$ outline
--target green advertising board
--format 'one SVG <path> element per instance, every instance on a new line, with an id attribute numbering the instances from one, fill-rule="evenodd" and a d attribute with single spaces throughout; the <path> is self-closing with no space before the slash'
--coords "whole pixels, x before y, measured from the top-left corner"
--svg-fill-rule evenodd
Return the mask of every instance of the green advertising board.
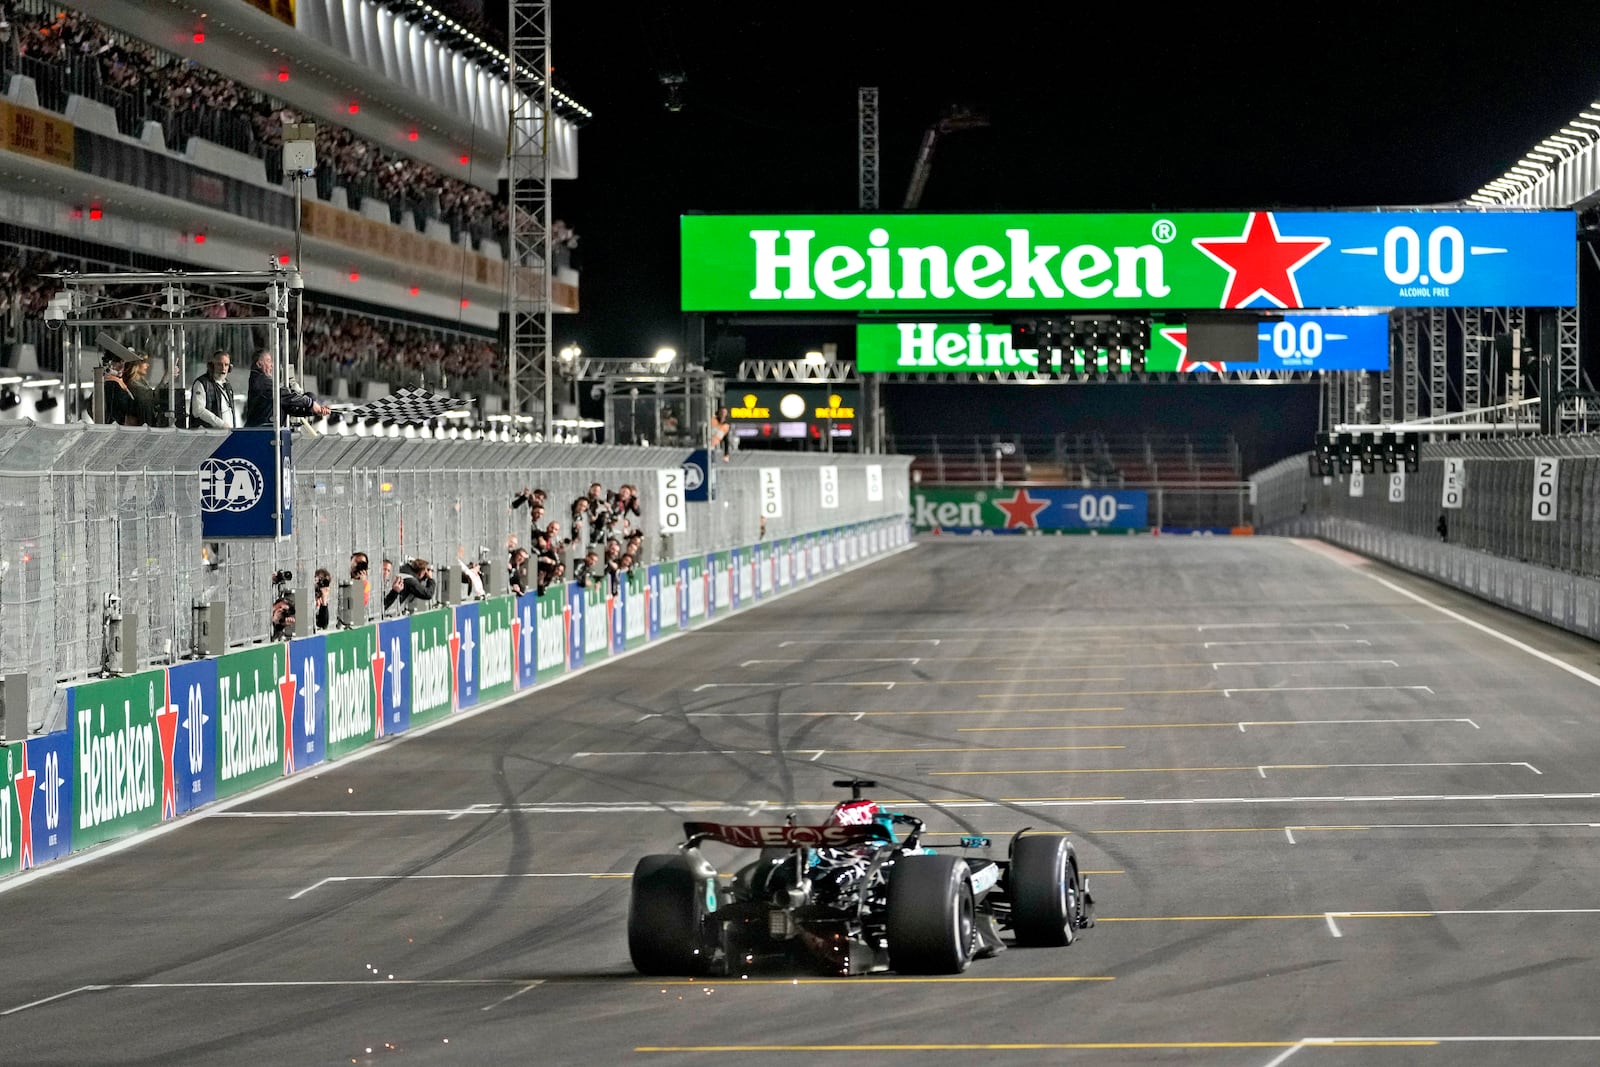
<path id="1" fill-rule="evenodd" d="M 165 671 L 158 670 L 76 686 L 70 691 L 74 757 L 73 824 L 72 843 L 75 851 L 152 826 L 160 822 L 162 789 L 166 772 L 158 741 L 157 714 L 166 711 Z"/>
<path id="2" fill-rule="evenodd" d="M 376 715 L 380 712 L 376 686 L 379 676 L 375 673 L 376 627 L 370 625 L 349 630 L 329 632 L 324 640 L 327 670 L 327 754 L 331 760 L 354 751 L 373 741 L 376 735 Z"/>
<path id="3" fill-rule="evenodd" d="M 1008 324 L 907 322 L 862 324 L 857 327 L 857 371 L 862 372 L 934 373 L 968 371 L 1031 371 L 1037 369 L 1037 353 L 1033 350 L 1014 350 L 1011 345 L 1011 332 Z M 1185 352 L 1165 331 L 1153 331 L 1149 347 L 1144 356 L 1144 370 L 1152 372 L 1178 372 Z"/>
<path id="4" fill-rule="evenodd" d="M 5 774 L 0 780 L 0 876 L 16 872 L 19 868 L 20 809 L 15 794 L 15 778 L 18 773 L 14 751 L 20 749 L 21 745 L 10 745 L 0 749 L 0 768 Z"/>
<path id="5" fill-rule="evenodd" d="M 513 643 L 512 623 L 515 607 L 514 599 L 510 597 L 495 597 L 479 602 L 480 634 L 478 653 L 479 703 L 511 695 L 514 684 L 515 651 Z"/>
<path id="6" fill-rule="evenodd" d="M 218 682 L 217 747 L 217 797 L 227 796 L 262 784 L 284 774 L 285 716 L 283 708 L 283 691 L 278 688 L 286 673 L 287 645 L 271 644 L 220 657 L 217 662 Z"/>
<path id="7" fill-rule="evenodd" d="M 444 717 L 452 711 L 452 662 L 450 644 L 452 629 L 452 610 L 446 608 L 413 614 L 410 618 L 411 709 L 410 722 L 413 727 Z"/>
<path id="8" fill-rule="evenodd" d="M 608 582 L 588 585 L 584 588 L 583 635 L 583 663 L 588 665 L 609 655 L 611 637 L 609 607 L 610 599 L 607 592 Z"/>
<path id="9" fill-rule="evenodd" d="M 541 682 L 564 672 L 567 663 L 566 586 L 552 586 L 537 599 L 536 634 L 536 679 Z"/>

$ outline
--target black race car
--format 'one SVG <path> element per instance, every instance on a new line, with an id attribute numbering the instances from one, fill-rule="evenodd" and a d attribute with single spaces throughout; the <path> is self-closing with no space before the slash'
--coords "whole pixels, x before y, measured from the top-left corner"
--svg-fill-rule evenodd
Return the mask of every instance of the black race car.
<path id="1" fill-rule="evenodd" d="M 860 794 L 876 782 L 854 779 L 833 783 L 851 790 L 852 798 L 836 805 L 825 825 L 798 826 L 792 813 L 782 826 L 685 822 L 686 839 L 677 852 L 644 856 L 634 868 L 628 924 L 629 955 L 639 972 L 650 975 L 723 975 L 746 969 L 758 960 L 801 953 L 839 975 L 893 970 L 905 974 L 958 974 L 975 958 L 992 955 L 1007 947 L 999 931 L 1010 930 L 1017 946 L 1066 946 L 1094 923 L 1093 902 L 1073 849 L 1064 835 L 1016 833 L 1004 860 L 939 853 L 918 843 L 925 823 L 909 814 L 886 811 Z M 705 840 L 761 851 L 726 881 L 698 848 Z M 988 838 L 962 837 L 961 849 L 988 848 Z"/>

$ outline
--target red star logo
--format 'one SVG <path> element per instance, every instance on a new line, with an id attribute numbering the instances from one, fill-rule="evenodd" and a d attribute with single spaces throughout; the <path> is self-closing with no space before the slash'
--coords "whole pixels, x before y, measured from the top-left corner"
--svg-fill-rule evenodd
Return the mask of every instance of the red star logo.
<path id="1" fill-rule="evenodd" d="M 515 612 L 515 604 L 513 604 L 513 613 L 511 621 L 511 637 L 513 662 L 518 661 L 522 647 L 520 643 L 520 618 Z M 520 677 L 520 672 L 513 672 L 513 683 L 517 682 Z"/>
<path id="2" fill-rule="evenodd" d="M 1179 373 L 1199 369 L 1207 369 L 1219 373 L 1225 372 L 1226 364 L 1219 362 L 1191 362 L 1188 358 L 1187 327 L 1183 327 L 1161 328 L 1159 334 L 1179 348 L 1179 361 L 1176 369 Z"/>
<path id="3" fill-rule="evenodd" d="M 163 707 L 155 713 L 155 721 L 158 729 L 163 767 L 162 806 L 162 820 L 176 818 L 174 759 L 175 741 L 178 719 L 177 708 L 172 705 L 170 695 L 170 673 L 163 671 L 165 699 Z"/>
<path id="4" fill-rule="evenodd" d="M 453 629 L 449 638 L 451 681 L 451 707 L 455 710 L 458 706 L 458 664 L 461 642 L 459 631 Z"/>
<path id="5" fill-rule="evenodd" d="M 994 499 L 990 501 L 1005 512 L 1007 517 L 1004 528 L 1038 528 L 1037 515 L 1049 506 L 1049 500 L 1036 500 L 1028 496 L 1026 488 L 1019 488 L 1009 501 Z"/>
<path id="6" fill-rule="evenodd" d="M 27 744 L 18 745 L 21 755 L 21 770 L 14 778 L 19 814 L 19 861 L 21 870 L 27 870 L 34 864 L 33 851 L 31 813 L 34 797 L 35 774 L 29 769 L 27 759 Z"/>
<path id="7" fill-rule="evenodd" d="M 1294 272 L 1332 243 L 1326 237 L 1284 238 L 1279 235 L 1275 218 L 1270 212 L 1252 212 L 1243 233 L 1240 237 L 1195 238 L 1192 244 L 1228 271 L 1228 280 L 1220 308 L 1241 308 L 1260 295 L 1279 307 L 1303 308 Z"/>
<path id="8" fill-rule="evenodd" d="M 284 749 L 284 775 L 295 774 L 295 745 L 293 737 L 293 721 L 297 687 L 297 681 L 291 672 L 291 657 L 286 650 L 284 660 L 284 675 L 278 686 L 280 694 L 280 708 L 283 725 Z"/>
<path id="9" fill-rule="evenodd" d="M 375 738 L 385 737 L 383 691 L 383 680 L 385 659 L 380 644 L 373 652 L 371 659 L 375 697 Z"/>

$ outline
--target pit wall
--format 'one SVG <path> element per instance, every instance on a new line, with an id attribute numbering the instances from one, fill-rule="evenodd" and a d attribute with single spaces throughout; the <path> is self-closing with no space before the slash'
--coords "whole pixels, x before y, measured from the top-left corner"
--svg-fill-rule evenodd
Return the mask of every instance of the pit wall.
<path id="1" fill-rule="evenodd" d="M 500 703 L 671 635 L 714 621 L 906 548 L 911 534 L 903 516 L 889 516 L 650 564 L 630 574 L 613 594 L 605 586 L 553 586 L 543 594 L 495 597 L 115 677 L 65 687 L 68 727 L 0 748 L 0 878 L 32 869 L 111 840 L 146 831 L 222 800 L 474 710 Z"/>

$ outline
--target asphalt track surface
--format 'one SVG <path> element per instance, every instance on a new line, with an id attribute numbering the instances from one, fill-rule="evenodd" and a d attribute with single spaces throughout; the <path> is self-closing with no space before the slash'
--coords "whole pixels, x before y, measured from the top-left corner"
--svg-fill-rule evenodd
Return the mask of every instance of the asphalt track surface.
<path id="1" fill-rule="evenodd" d="M 11 1064 L 629 1063 L 1000 1064 L 1592 1064 L 1600 1060 L 1600 647 L 1320 545 L 1273 539 L 1063 539 L 925 540 L 913 549 L 435 731 L 404 739 L 111 854 L 0 886 L 0 1062 Z M 630 870 L 640 855 L 669 849 L 684 817 L 775 823 L 790 809 L 820 820 L 840 775 L 870 775 L 949 844 L 963 831 L 1002 837 L 1025 825 L 1070 831 L 1098 900 L 1100 924 L 1067 949 L 1012 949 L 951 979 L 835 978 L 786 969 L 710 981 L 645 980 L 631 971 L 624 941 Z"/>

